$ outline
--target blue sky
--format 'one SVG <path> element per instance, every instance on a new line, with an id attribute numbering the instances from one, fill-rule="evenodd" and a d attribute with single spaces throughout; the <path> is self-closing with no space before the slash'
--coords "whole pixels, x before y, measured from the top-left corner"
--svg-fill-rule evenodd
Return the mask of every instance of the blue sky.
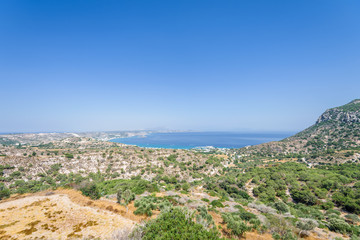
<path id="1" fill-rule="evenodd" d="M 355 0 L 247 1 L 232 0 L 126 1 L 27 1 L 5 0 L 0 2 L 0 87 L 0 132 L 79 131 L 147 129 L 160 129 L 228 131 L 298 131 L 314 123 L 317 117 L 327 108 L 344 104 L 360 96 L 360 1 Z"/>

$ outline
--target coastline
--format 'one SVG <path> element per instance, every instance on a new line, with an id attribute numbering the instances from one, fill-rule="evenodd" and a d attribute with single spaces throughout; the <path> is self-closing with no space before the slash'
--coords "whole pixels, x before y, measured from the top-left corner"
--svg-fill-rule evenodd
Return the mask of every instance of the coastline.
<path id="1" fill-rule="evenodd" d="M 189 131 L 185 132 L 159 132 L 140 135 L 134 135 L 130 137 L 114 138 L 108 141 L 146 148 L 161 149 L 199 149 L 197 150 L 206 149 L 206 150 L 213 149 L 231 149 L 242 148 L 248 146 L 256 145 L 268 142 L 278 141 L 289 136 L 291 134 L 279 133 L 250 133 L 228 132 L 199 132 Z"/>

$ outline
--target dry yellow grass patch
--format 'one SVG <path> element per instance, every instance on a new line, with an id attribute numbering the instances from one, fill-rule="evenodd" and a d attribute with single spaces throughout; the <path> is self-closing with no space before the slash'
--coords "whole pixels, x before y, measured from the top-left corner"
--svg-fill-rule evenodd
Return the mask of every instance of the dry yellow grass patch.
<path id="1" fill-rule="evenodd" d="M 230 157 L 228 155 L 224 154 L 217 154 L 216 157 L 226 159 L 226 160 Z"/>
<path id="2" fill-rule="evenodd" d="M 92 201 L 92 204 L 87 205 L 90 200 L 74 190 L 59 190 L 48 196 L 42 193 L 20 197 L 15 197 L 0 203 L 0 239 L 77 239 L 85 237 L 101 237 L 102 239 L 110 236 L 115 230 L 125 228 L 132 228 L 135 222 L 131 219 L 125 218 L 113 211 L 106 210 L 112 203 L 108 204 L 105 200 L 97 201 Z"/>
<path id="3" fill-rule="evenodd" d="M 109 199 L 93 200 L 81 194 L 82 193 L 73 189 L 59 189 L 53 192 L 56 192 L 54 193 L 64 194 L 68 196 L 72 202 L 76 203 L 82 206 L 87 206 L 93 208 L 109 211 L 122 216 L 123 217 L 131 220 L 138 223 L 146 219 L 149 219 L 145 216 L 142 216 L 136 215 L 133 213 L 136 209 L 133 202 L 130 203 L 127 207 L 127 208 L 123 206 L 116 203 L 116 199 L 108 200 Z"/>

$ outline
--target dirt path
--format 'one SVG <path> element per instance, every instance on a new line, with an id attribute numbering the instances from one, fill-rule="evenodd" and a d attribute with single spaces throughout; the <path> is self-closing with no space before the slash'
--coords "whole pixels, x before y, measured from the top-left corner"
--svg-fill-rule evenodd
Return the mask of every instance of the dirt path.
<path id="1" fill-rule="evenodd" d="M 256 198 L 253 193 L 253 187 L 254 189 L 255 185 L 251 184 L 251 182 L 253 179 L 251 178 L 247 183 L 246 181 L 245 187 L 247 192 L 249 196 L 255 199 L 256 199 Z"/>

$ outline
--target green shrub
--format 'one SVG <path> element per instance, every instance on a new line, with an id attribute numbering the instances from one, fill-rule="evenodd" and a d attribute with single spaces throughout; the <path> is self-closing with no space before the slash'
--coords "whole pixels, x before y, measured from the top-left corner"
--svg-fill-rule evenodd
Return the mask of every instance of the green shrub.
<path id="1" fill-rule="evenodd" d="M 306 189 L 291 189 L 291 195 L 295 202 L 303 203 L 309 205 L 315 205 L 317 200 L 314 194 L 308 190 Z"/>
<path id="2" fill-rule="evenodd" d="M 126 206 L 132 201 L 135 200 L 135 195 L 131 190 L 127 189 L 124 191 L 123 191 L 120 189 L 117 194 L 117 202 Z"/>
<path id="3" fill-rule="evenodd" d="M 320 205 L 322 209 L 327 210 L 332 209 L 334 207 L 334 203 L 330 201 L 326 201 L 328 202 L 325 202 Z"/>
<path id="4" fill-rule="evenodd" d="M 216 207 L 223 208 L 224 206 L 221 202 L 220 200 L 213 200 L 210 204 L 214 207 Z"/>
<path id="5" fill-rule="evenodd" d="M 190 184 L 186 182 L 186 184 L 185 182 L 182 186 L 182 188 L 184 191 L 188 191 L 190 188 Z"/>
<path id="6" fill-rule="evenodd" d="M 319 225 L 316 220 L 310 219 L 303 219 L 301 220 L 296 223 L 296 227 L 300 229 L 301 230 L 300 232 L 300 236 L 301 236 L 303 231 L 305 232 L 313 230 L 313 229 Z"/>
<path id="7" fill-rule="evenodd" d="M 64 154 L 66 158 L 71 159 L 75 158 L 74 157 L 73 154 L 69 153 L 66 153 Z"/>
<path id="8" fill-rule="evenodd" d="M 151 196 L 147 196 L 135 201 L 134 205 L 137 209 L 134 212 L 134 214 L 139 215 L 143 215 L 152 216 L 153 214 L 153 210 L 157 209 L 157 204 L 156 206 L 157 200 L 156 198 Z"/>
<path id="9" fill-rule="evenodd" d="M 284 213 L 289 212 L 289 207 L 283 202 L 277 201 L 279 202 L 275 202 L 274 206 L 276 210 L 277 209 L 280 213 Z"/>
<path id="10" fill-rule="evenodd" d="M 167 211 L 160 214 L 157 218 L 146 223 L 146 224 L 142 229 L 143 234 L 142 239 L 145 240 L 166 240 L 170 239 L 175 240 L 203 240 L 207 239 L 212 240 L 216 240 L 220 239 L 219 234 L 215 229 L 208 230 L 200 224 L 193 221 L 194 213 L 189 211 L 187 208 L 174 207 Z"/>
<path id="11" fill-rule="evenodd" d="M 103 181 L 98 184 L 99 189 L 104 193 L 104 195 L 112 194 L 116 194 L 119 190 L 125 191 L 126 189 L 130 189 L 131 191 L 137 195 L 142 194 L 146 191 L 152 192 L 156 192 L 159 191 L 159 190 L 156 183 L 152 184 L 151 185 L 148 181 L 141 179 L 135 178 L 133 179 L 119 179 L 113 180 Z"/>
<path id="12" fill-rule="evenodd" d="M 243 235 L 248 229 L 247 225 L 246 224 L 240 217 L 240 216 L 229 213 L 223 213 L 222 216 L 223 219 L 226 224 L 227 228 L 230 229 L 232 234 L 236 236 L 243 236 Z"/>
<path id="13" fill-rule="evenodd" d="M 340 211 L 332 209 L 328 209 L 330 210 L 326 211 L 326 214 L 327 216 L 331 214 L 335 214 L 339 216 L 340 216 L 341 212 L 340 214 Z"/>
<path id="14" fill-rule="evenodd" d="M 354 224 L 359 222 L 360 220 L 359 216 L 355 214 L 348 214 L 344 216 L 346 217 L 345 218 L 349 221 Z"/>
<path id="15" fill-rule="evenodd" d="M 215 225 L 212 217 L 208 212 L 206 208 L 207 207 L 202 206 L 197 208 L 198 214 L 196 216 L 196 222 L 203 225 L 206 228 L 215 227 Z"/>
<path id="16" fill-rule="evenodd" d="M 206 198 L 202 198 L 201 200 L 208 203 L 210 202 L 210 200 Z"/>
<path id="17" fill-rule="evenodd" d="M 92 182 L 87 182 L 82 184 L 85 185 L 81 187 L 80 190 L 81 191 L 83 195 L 90 197 L 90 198 L 95 200 L 100 198 L 101 196 L 98 188 L 96 184 Z"/>
<path id="18" fill-rule="evenodd" d="M 272 239 L 279 240 L 297 240 L 298 238 L 289 230 L 287 231 L 283 234 L 275 233 L 273 233 L 272 237 L 274 238 Z"/>
<path id="19" fill-rule="evenodd" d="M 245 232 L 252 229 L 256 229 L 260 226 L 260 222 L 256 215 L 246 211 L 246 210 L 239 205 L 235 206 L 235 207 L 239 209 L 239 211 L 230 213 L 223 213 L 222 215 L 223 221 L 227 224 L 227 228 L 230 229 L 232 234 L 236 236 L 243 236 Z"/>
<path id="20" fill-rule="evenodd" d="M 330 230 L 342 233 L 346 233 L 347 232 L 351 229 L 349 224 L 344 221 L 345 220 L 334 218 L 330 218 L 328 222 L 329 222 L 329 228 Z"/>
<path id="21" fill-rule="evenodd" d="M 10 196 L 10 190 L 3 184 L 5 183 L 0 183 L 0 200 L 7 198 Z"/>

